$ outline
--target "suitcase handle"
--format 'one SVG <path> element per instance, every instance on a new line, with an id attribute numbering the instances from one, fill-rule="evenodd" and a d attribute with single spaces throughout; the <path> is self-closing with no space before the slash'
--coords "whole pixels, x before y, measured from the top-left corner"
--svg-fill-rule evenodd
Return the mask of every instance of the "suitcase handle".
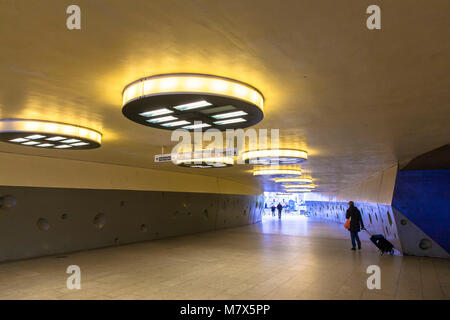
<path id="1" fill-rule="evenodd" d="M 372 235 L 367 229 L 363 229 L 370 235 L 368 236 L 372 236 Z"/>

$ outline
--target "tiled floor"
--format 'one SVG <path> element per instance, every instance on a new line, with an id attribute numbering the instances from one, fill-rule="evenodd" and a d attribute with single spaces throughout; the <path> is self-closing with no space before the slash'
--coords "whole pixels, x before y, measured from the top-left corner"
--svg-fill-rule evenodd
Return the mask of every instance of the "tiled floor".
<path id="1" fill-rule="evenodd" d="M 62 257 L 48 257 L 0 264 L 0 299 L 450 299 L 450 261 L 441 259 L 393 256 L 380 256 L 369 241 L 363 242 L 363 251 L 351 252 L 347 231 L 343 230 L 341 225 L 304 218 L 300 219 L 286 217 L 281 221 L 270 218 L 259 224 L 237 228 L 110 248 L 75 253 Z M 81 268 L 81 290 L 67 290 L 66 285 L 66 267 L 73 264 Z M 380 265 L 382 281 L 380 290 L 368 290 L 366 284 L 367 277 L 366 268 L 370 265 Z"/>

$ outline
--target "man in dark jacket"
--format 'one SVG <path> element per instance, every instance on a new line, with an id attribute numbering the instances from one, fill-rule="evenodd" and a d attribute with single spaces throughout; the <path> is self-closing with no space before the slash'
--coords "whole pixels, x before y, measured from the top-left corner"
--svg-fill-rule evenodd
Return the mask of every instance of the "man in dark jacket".
<path id="1" fill-rule="evenodd" d="M 271 208 L 272 216 L 275 217 L 275 210 L 276 208 L 274 204 L 272 204 Z"/>
<path id="2" fill-rule="evenodd" d="M 360 211 L 354 206 L 354 202 L 350 200 L 349 204 L 349 207 L 346 212 L 346 217 L 347 219 L 351 219 L 350 222 L 350 229 L 349 229 L 351 237 L 352 246 L 352 250 L 356 250 L 356 246 L 355 239 L 358 245 L 358 250 L 362 249 L 361 248 L 361 242 L 359 238 L 358 233 L 361 229 L 365 231 L 365 229 L 361 215 Z"/>
<path id="3" fill-rule="evenodd" d="M 277 206 L 278 212 L 278 216 L 280 220 L 281 218 L 281 214 L 283 207 L 280 202 Z"/>

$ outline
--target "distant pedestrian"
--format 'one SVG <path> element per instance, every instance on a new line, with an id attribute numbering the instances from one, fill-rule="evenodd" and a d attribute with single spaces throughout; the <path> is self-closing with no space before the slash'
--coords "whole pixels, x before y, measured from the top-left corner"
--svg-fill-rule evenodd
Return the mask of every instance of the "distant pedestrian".
<path id="1" fill-rule="evenodd" d="M 275 210 L 276 208 L 274 204 L 272 204 L 271 208 L 272 216 L 275 217 Z"/>
<path id="2" fill-rule="evenodd" d="M 351 250 L 356 250 L 356 242 L 358 246 L 358 250 L 362 249 L 361 248 L 361 242 L 359 238 L 358 233 L 361 229 L 365 231 L 365 229 L 361 215 L 360 211 L 354 206 L 354 203 L 355 202 L 351 201 L 348 203 L 349 207 L 346 212 L 346 218 L 350 220 L 350 227 L 349 229 L 351 238 L 352 246 Z"/>
<path id="3" fill-rule="evenodd" d="M 280 202 L 277 206 L 278 211 L 278 215 L 279 219 L 281 219 L 281 215 L 283 207 L 281 203 Z"/>

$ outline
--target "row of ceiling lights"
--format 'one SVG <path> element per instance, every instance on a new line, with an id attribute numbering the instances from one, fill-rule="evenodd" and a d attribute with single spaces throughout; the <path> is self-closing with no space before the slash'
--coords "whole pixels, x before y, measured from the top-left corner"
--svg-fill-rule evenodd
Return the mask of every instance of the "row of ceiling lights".
<path id="1" fill-rule="evenodd" d="M 153 76 L 137 80 L 126 86 L 122 93 L 123 97 L 122 111 L 125 117 L 140 124 L 151 127 L 169 130 L 184 129 L 188 130 L 216 128 L 221 131 L 249 127 L 263 120 L 264 97 L 257 89 L 245 83 L 228 78 L 199 74 L 167 74 Z M 75 125 L 38 120 L 14 119 L 2 119 L 0 123 L 0 140 L 18 145 L 48 149 L 73 150 L 100 148 L 103 134 L 95 130 Z M 300 180 L 301 168 L 272 168 L 273 165 L 294 165 L 307 160 L 307 152 L 300 150 L 279 149 L 281 150 L 265 150 L 247 151 L 241 155 L 245 162 L 256 166 L 253 173 L 256 176 L 271 176 L 277 182 L 284 182 L 278 179 L 292 179 L 285 189 L 290 192 L 311 190 L 313 181 Z M 179 160 L 176 164 L 196 168 L 216 168 L 234 165 L 234 159 L 230 157 L 210 157 L 202 159 Z M 293 187 L 309 185 L 307 189 Z M 270 167 L 261 168 L 262 164 Z"/>

